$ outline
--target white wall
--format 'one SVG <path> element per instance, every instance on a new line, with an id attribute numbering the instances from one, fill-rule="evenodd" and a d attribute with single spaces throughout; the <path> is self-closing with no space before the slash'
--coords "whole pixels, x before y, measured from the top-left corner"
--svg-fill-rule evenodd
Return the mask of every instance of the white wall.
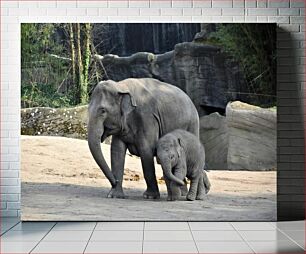
<path id="1" fill-rule="evenodd" d="M 279 88 L 284 97 L 284 105 L 290 106 L 294 99 L 285 96 L 294 84 L 303 87 L 305 68 L 304 62 L 305 58 L 305 44 L 304 40 L 305 28 L 305 11 L 304 0 L 181 0 L 129 0 L 117 1 L 113 0 L 105 1 L 13 1 L 1 0 L 1 7 L 1 134 L 1 216 L 19 216 L 20 208 L 20 22 L 27 22 L 277 22 L 278 26 L 291 33 L 292 44 L 288 42 L 287 36 L 280 32 L 278 34 L 279 63 L 284 67 L 282 71 L 286 76 L 295 75 L 288 81 L 285 76 L 279 82 Z M 286 75 L 286 67 L 293 64 L 296 68 L 294 72 L 290 71 Z M 290 144 L 284 144 L 288 149 L 292 148 Z M 289 131 L 293 129 L 289 126 L 285 130 Z M 292 52 L 294 52 L 295 57 L 292 61 Z M 283 170 L 294 170 L 289 167 Z M 301 133 L 296 139 L 302 138 Z M 292 161 L 289 157 L 288 163 Z M 300 121 L 298 116 L 296 121 Z"/>

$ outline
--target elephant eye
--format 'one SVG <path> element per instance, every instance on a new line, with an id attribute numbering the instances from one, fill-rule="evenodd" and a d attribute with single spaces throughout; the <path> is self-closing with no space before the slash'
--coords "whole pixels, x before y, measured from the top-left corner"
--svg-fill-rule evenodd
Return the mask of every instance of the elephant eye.
<path id="1" fill-rule="evenodd" d="M 100 108 L 98 110 L 100 115 L 101 114 L 105 114 L 106 113 L 106 109 L 104 108 Z"/>

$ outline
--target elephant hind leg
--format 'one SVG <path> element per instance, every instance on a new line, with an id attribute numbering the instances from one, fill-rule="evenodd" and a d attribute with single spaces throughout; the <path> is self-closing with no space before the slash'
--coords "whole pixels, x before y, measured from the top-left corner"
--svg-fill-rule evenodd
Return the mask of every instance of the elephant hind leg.
<path id="1" fill-rule="evenodd" d="M 203 200 L 205 198 L 206 190 L 204 183 L 204 173 L 203 175 L 201 171 L 200 173 L 200 177 L 199 178 L 197 192 L 196 199 L 199 200 Z"/>

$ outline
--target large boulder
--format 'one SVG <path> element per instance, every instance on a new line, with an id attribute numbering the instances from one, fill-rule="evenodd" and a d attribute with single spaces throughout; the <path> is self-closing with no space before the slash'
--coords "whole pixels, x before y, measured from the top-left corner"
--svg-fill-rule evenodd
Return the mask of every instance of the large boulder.
<path id="1" fill-rule="evenodd" d="M 228 130 L 226 121 L 226 117 L 220 115 L 220 114 L 216 112 L 209 115 L 200 118 L 200 137 L 201 141 L 205 148 L 206 158 L 206 167 L 210 169 L 227 169 L 228 140 Z"/>
<path id="2" fill-rule="evenodd" d="M 141 78 L 146 77 L 155 78 L 174 85 L 180 88 L 187 93 L 194 103 L 201 117 L 202 116 L 214 112 L 224 113 L 226 105 L 230 101 L 237 100 L 242 92 L 247 90 L 239 65 L 224 53 L 222 53 L 219 47 L 191 42 L 183 42 L 175 45 L 174 50 L 161 54 L 157 55 L 145 52 L 140 52 L 127 57 L 120 57 L 115 55 L 95 56 L 103 63 L 109 79 L 119 81 L 128 78 Z"/>
<path id="3" fill-rule="evenodd" d="M 276 141 L 277 139 L 276 134 L 277 130 L 276 111 L 275 109 L 266 109 L 239 102 L 229 103 L 226 109 L 226 116 L 229 136 L 228 157 L 228 168 L 233 170 L 238 169 L 262 170 L 275 169 L 276 167 Z"/>
<path id="4" fill-rule="evenodd" d="M 245 170 L 271 170 L 276 169 L 276 109 L 265 109 L 237 101 L 228 104 L 226 108 L 226 117 L 220 116 L 217 112 L 200 118 L 200 126 L 201 140 L 205 147 L 206 151 L 206 158 L 209 169 Z"/>

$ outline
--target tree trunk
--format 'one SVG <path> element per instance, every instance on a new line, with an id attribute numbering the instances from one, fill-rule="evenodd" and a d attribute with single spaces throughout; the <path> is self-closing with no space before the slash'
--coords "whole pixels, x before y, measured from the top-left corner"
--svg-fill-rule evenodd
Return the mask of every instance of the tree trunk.
<path id="1" fill-rule="evenodd" d="M 81 32 L 80 25 L 78 22 L 76 25 L 76 32 L 77 40 L 76 38 L 77 52 L 77 56 L 78 74 L 78 79 L 77 96 L 77 103 L 80 103 L 81 101 L 81 92 L 84 80 L 83 77 L 83 64 L 82 60 L 81 43 Z"/>
<path id="2" fill-rule="evenodd" d="M 75 56 L 75 52 L 74 37 L 73 26 L 70 22 L 69 27 L 70 44 L 71 56 L 72 73 L 72 79 L 73 87 L 75 87 L 76 83 L 76 69 Z"/>
<path id="3" fill-rule="evenodd" d="M 90 23 L 86 23 L 85 26 L 85 42 L 84 63 L 83 82 L 83 83 L 80 90 L 80 101 L 82 104 L 87 103 L 88 99 L 88 91 L 87 93 L 88 87 L 88 77 L 90 61 L 91 54 L 90 50 L 91 36 L 91 27 Z"/>

